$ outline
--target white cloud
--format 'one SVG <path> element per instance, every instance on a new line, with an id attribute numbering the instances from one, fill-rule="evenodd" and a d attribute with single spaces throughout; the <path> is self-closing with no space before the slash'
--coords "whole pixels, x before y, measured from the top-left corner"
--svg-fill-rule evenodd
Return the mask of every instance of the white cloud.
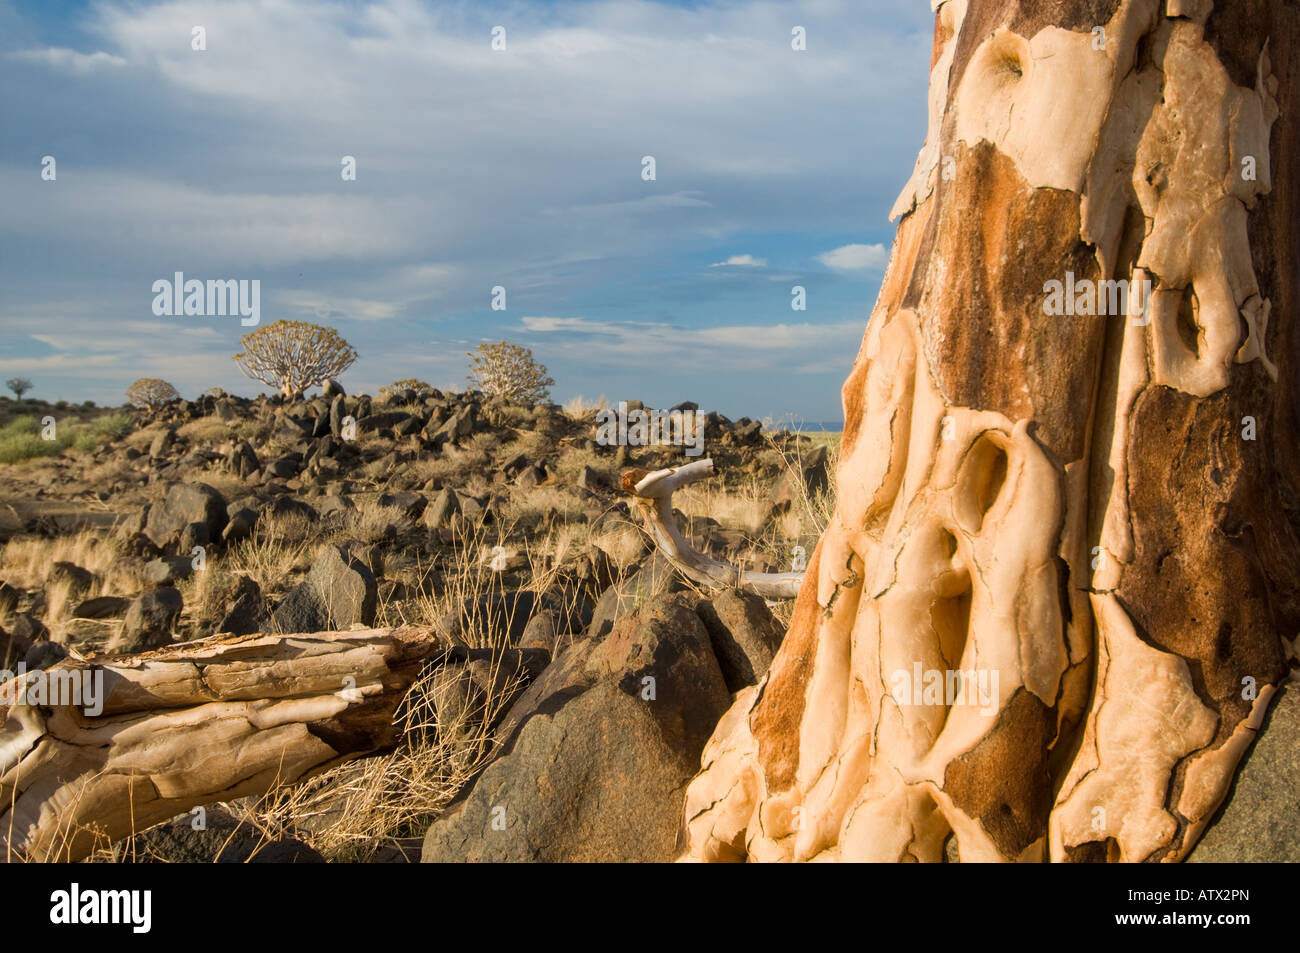
<path id="1" fill-rule="evenodd" d="M 730 266 L 743 267 L 766 267 L 767 263 L 767 259 L 756 258 L 750 254 L 743 254 L 741 255 L 733 255 L 724 261 L 711 264 L 709 267 L 726 267 Z"/>
<path id="2" fill-rule="evenodd" d="M 888 251 L 883 244 L 849 244 L 818 255 L 817 260 L 828 267 L 842 271 L 855 271 L 884 268 L 888 260 Z"/>
<path id="3" fill-rule="evenodd" d="M 537 334 L 565 336 L 556 340 L 542 339 L 534 348 L 539 354 L 572 352 L 606 365 L 640 367 L 651 361 L 680 370 L 701 370 L 723 366 L 729 371 L 781 373 L 799 373 L 828 354 L 855 354 L 864 332 L 864 322 L 855 320 L 823 324 L 729 325 L 701 328 L 684 327 L 660 322 L 605 321 L 576 317 L 524 316 L 522 322 L 523 329 Z"/>
<path id="4" fill-rule="evenodd" d="M 48 47 L 46 48 L 15 51 L 8 55 L 12 59 L 50 67 L 59 70 L 84 75 L 101 68 L 112 68 L 124 66 L 127 61 L 122 57 L 99 51 L 88 54 L 62 47 Z"/>

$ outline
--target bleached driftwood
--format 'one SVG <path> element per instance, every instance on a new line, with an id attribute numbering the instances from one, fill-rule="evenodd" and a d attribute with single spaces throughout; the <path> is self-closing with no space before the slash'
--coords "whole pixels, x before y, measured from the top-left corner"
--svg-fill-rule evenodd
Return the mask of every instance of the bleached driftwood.
<path id="1" fill-rule="evenodd" d="M 718 588 L 744 588 L 768 598 L 790 599 L 796 597 L 805 575 L 801 572 L 764 573 L 745 570 L 697 551 L 677 528 L 671 500 L 673 492 L 682 487 L 713 476 L 713 462 L 710 457 L 683 466 L 654 471 L 630 470 L 623 474 L 621 487 L 632 495 L 643 515 L 647 527 L 660 551 L 678 568 L 689 577 L 707 586 Z"/>
<path id="2" fill-rule="evenodd" d="M 27 680 L 63 671 L 102 680 L 102 692 L 89 707 L 100 712 L 88 717 L 83 704 L 38 704 L 49 699 L 17 694 L 10 682 L 0 715 L 0 859 L 79 860 L 95 849 L 200 805 L 265 792 L 278 785 L 296 782 L 346 759 L 388 747 L 396 742 L 393 713 L 426 662 L 443 648 L 429 628 L 405 627 L 281 636 L 258 635 L 218 638 L 101 662 L 66 659 L 45 675 L 29 672 Z"/>

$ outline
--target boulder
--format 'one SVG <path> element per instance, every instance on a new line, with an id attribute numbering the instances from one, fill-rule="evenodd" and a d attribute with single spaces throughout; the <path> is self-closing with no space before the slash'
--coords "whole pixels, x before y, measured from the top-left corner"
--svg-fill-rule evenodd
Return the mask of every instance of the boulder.
<path id="1" fill-rule="evenodd" d="M 92 619 L 118 618 L 123 616 L 129 607 L 131 600 L 125 597 L 115 596 L 100 596 L 82 601 L 73 608 L 72 615 L 77 618 Z"/>
<path id="2" fill-rule="evenodd" d="M 251 476 L 261 468 L 261 462 L 252 446 L 245 440 L 241 440 L 232 450 L 227 458 L 227 465 L 231 472 L 242 479 Z"/>
<path id="3" fill-rule="evenodd" d="M 193 566 L 190 556 L 164 556 L 151 561 L 145 565 L 143 573 L 146 582 L 152 586 L 168 586 L 188 578 L 193 572 Z"/>
<path id="4" fill-rule="evenodd" d="M 75 599 L 85 594 L 93 585 L 95 581 L 95 575 L 89 571 L 70 562 L 62 561 L 56 561 L 52 565 L 47 578 L 47 587 L 61 586 L 66 587 L 69 597 Z"/>
<path id="5" fill-rule="evenodd" d="M 579 642 L 565 651 L 517 701 L 500 727 L 507 740 L 502 753 L 464 789 L 426 832 L 421 859 L 427 862 L 500 861 L 584 862 L 668 861 L 675 856 L 685 786 L 697 769 L 706 738 L 731 701 L 703 624 L 683 601 L 675 598 L 622 621 L 605 639 Z"/>
<path id="6" fill-rule="evenodd" d="M 796 466 L 787 469 L 775 483 L 771 493 L 772 514 L 777 515 L 787 512 L 796 501 L 806 493 L 810 498 L 826 491 L 829 484 L 828 451 L 826 445 L 822 444 L 813 448 L 803 455 Z"/>
<path id="7" fill-rule="evenodd" d="M 455 492 L 449 488 L 443 487 L 430 505 L 426 507 L 423 513 L 423 524 L 430 529 L 437 529 L 448 528 L 455 524 L 461 515 L 461 509 L 458 498 Z"/>
<path id="8" fill-rule="evenodd" d="M 270 625 L 272 631 L 284 633 L 307 633 L 329 630 L 343 630 L 355 625 L 370 626 L 374 624 L 377 600 L 377 582 L 370 570 L 341 547 L 328 543 L 321 550 L 308 573 L 307 579 L 290 592 L 272 614 Z"/>
<path id="9" fill-rule="evenodd" d="M 14 633 L 7 632 L 0 627 L 0 669 L 11 672 L 17 663 L 23 660 L 35 643 Z"/>
<path id="10" fill-rule="evenodd" d="M 605 590 L 596 604 L 588 631 L 589 636 L 599 637 L 608 632 L 618 618 L 630 614 L 643 604 L 657 602 L 670 593 L 683 591 L 686 586 L 673 564 L 656 549 L 640 565 L 635 571 Z"/>
<path id="11" fill-rule="evenodd" d="M 183 600 L 180 592 L 174 588 L 164 587 L 145 591 L 135 598 L 128 609 L 121 631 L 107 645 L 106 650 L 111 653 L 122 654 L 141 652 L 161 647 L 171 643 L 173 630 L 183 608 Z"/>
<path id="12" fill-rule="evenodd" d="M 762 597 L 747 591 L 733 589 L 720 591 L 710 600 L 701 600 L 695 609 L 709 632 L 713 648 L 729 690 L 735 692 L 758 682 L 766 673 L 784 637 L 784 628 L 773 616 Z"/>
<path id="13" fill-rule="evenodd" d="M 255 510 L 244 507 L 233 512 L 222 534 L 222 541 L 228 544 L 247 538 L 251 535 L 258 519 L 258 515 Z"/>
<path id="14" fill-rule="evenodd" d="M 262 631 L 266 628 L 269 616 L 265 599 L 257 582 L 248 576 L 234 576 L 220 586 L 208 602 L 217 614 L 207 621 L 215 632 L 226 632 L 238 635 L 250 634 Z"/>
<path id="15" fill-rule="evenodd" d="M 381 494 L 377 500 L 379 506 L 398 511 L 402 517 L 408 520 L 418 520 L 425 509 L 428 501 L 423 495 L 414 492 L 402 491 Z"/>
<path id="16" fill-rule="evenodd" d="M 260 512 L 260 518 L 298 518 L 311 522 L 315 522 L 319 519 L 319 515 L 315 508 L 306 502 L 289 495 L 285 494 L 275 497 L 263 506 Z"/>
<path id="17" fill-rule="evenodd" d="M 1293 680 L 1284 684 L 1273 702 L 1255 743 L 1243 761 L 1225 802 L 1187 859 L 1189 863 L 1294 863 L 1300 861 L 1300 813 L 1295 794 L 1300 785 L 1300 683 Z"/>
<path id="18" fill-rule="evenodd" d="M 144 530 L 145 535 L 156 545 L 161 548 L 174 541 L 190 523 L 204 523 L 210 540 L 219 538 L 228 520 L 226 501 L 222 495 L 211 486 L 201 483 L 187 483 L 172 486 L 163 499 L 150 506 Z"/>

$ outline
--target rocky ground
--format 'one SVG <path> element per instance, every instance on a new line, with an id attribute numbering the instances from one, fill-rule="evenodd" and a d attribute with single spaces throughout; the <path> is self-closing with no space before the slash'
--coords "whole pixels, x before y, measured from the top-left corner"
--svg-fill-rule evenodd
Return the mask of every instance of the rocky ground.
<path id="1" fill-rule="evenodd" d="M 422 676 L 405 709 L 406 733 L 398 750 L 350 764 L 289 791 L 206 808 L 200 829 L 188 815 L 102 852 L 113 859 L 489 859 L 666 859 L 674 854 L 682 789 L 697 769 L 703 745 L 735 692 L 761 677 L 783 633 L 790 606 L 735 591 L 697 592 L 652 550 L 617 481 L 622 470 L 689 463 L 681 447 L 601 447 L 594 407 L 525 406 L 434 390 L 290 400 L 211 394 L 135 417 L 120 435 L 0 467 L 0 656 L 40 667 L 73 652 L 85 657 L 137 652 L 224 633 L 299 632 L 408 624 L 434 625 L 450 651 Z M 716 460 L 717 478 L 677 493 L 678 521 L 701 550 L 763 572 L 800 568 L 827 519 L 835 442 L 708 414 L 704 453 Z"/>

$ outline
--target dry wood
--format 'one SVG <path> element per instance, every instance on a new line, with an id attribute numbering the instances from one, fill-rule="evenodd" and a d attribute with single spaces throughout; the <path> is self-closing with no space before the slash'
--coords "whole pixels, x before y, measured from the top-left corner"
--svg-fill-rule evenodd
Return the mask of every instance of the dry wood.
<path id="1" fill-rule="evenodd" d="M 652 471 L 628 470 L 622 477 L 623 489 L 632 494 L 644 518 L 647 528 L 660 551 L 683 573 L 704 585 L 716 588 L 745 588 L 765 597 L 787 599 L 796 597 L 805 575 L 801 572 L 764 573 L 745 570 L 697 551 L 677 528 L 671 500 L 673 491 L 713 475 L 713 462 L 710 457 L 683 466 Z"/>
<path id="2" fill-rule="evenodd" d="M 393 713 L 424 664 L 444 648 L 429 628 L 403 627 L 281 636 L 258 635 L 216 638 L 137 655 L 100 660 L 65 659 L 47 673 L 27 673 L 27 682 L 57 673 L 79 673 L 103 686 L 90 706 L 70 704 L 26 704 L 49 700 L 17 693 L 11 681 L 0 711 L 0 855 L 10 860 L 78 860 L 95 849 L 200 805 L 265 792 L 278 785 L 296 782 L 344 760 L 394 745 Z"/>

